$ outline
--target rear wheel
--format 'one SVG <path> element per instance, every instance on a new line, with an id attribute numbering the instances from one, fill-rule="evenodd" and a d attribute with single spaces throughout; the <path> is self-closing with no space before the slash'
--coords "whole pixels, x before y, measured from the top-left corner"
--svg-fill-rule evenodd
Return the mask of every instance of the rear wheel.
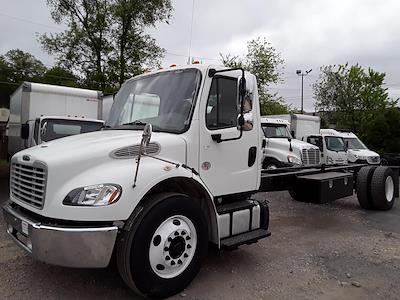
<path id="1" fill-rule="evenodd" d="M 369 167 L 365 167 L 361 168 L 357 175 L 357 196 L 360 206 L 365 209 L 373 209 L 373 206 L 371 198 L 371 180 L 376 167 L 367 166 Z"/>
<path id="2" fill-rule="evenodd" d="M 371 182 L 371 197 L 373 208 L 379 210 L 389 210 L 393 207 L 395 200 L 395 184 L 393 172 L 390 168 L 386 167 L 377 167 L 372 177 Z"/>
<path id="3" fill-rule="evenodd" d="M 164 200 L 150 209 L 142 219 L 136 230 L 131 230 L 124 233 L 119 244 L 117 254 L 118 265 L 121 275 L 126 283 L 143 295 L 150 297 L 162 298 L 171 296 L 183 290 L 193 279 L 200 269 L 202 259 L 207 251 L 208 243 L 207 223 L 200 207 L 196 202 L 184 195 L 175 195 Z"/>

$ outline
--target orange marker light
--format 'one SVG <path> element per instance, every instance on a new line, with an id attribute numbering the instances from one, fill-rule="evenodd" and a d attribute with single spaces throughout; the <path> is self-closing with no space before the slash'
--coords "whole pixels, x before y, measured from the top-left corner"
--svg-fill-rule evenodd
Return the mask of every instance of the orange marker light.
<path id="1" fill-rule="evenodd" d="M 193 64 L 200 64 L 200 61 L 196 60 L 191 63 Z"/>
<path id="2" fill-rule="evenodd" d="M 176 67 L 178 65 L 174 64 L 172 64 L 170 65 L 171 69 L 172 67 Z"/>

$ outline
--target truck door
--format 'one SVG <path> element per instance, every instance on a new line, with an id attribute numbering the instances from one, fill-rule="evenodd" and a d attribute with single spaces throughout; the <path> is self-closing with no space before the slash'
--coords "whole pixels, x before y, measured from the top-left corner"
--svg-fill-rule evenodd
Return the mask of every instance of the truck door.
<path id="1" fill-rule="evenodd" d="M 212 193 L 216 196 L 232 194 L 248 191 L 254 191 L 258 187 L 259 164 L 261 152 L 260 124 L 246 124 L 241 138 L 237 139 L 241 133 L 238 128 L 239 102 L 238 87 L 239 77 L 218 76 L 215 76 L 205 84 L 204 90 L 209 91 L 209 93 L 203 93 L 202 98 L 199 117 L 200 133 L 200 147 L 199 172 L 202 179 Z M 258 102 L 253 101 L 251 97 L 256 94 L 250 92 L 245 101 L 245 119 L 251 119 L 252 114 L 258 114 Z M 213 140 L 218 134 L 223 139 L 234 139 L 234 140 L 218 142 Z M 248 103 L 250 103 L 250 112 L 249 107 Z M 257 105 L 253 107 L 253 103 Z"/>

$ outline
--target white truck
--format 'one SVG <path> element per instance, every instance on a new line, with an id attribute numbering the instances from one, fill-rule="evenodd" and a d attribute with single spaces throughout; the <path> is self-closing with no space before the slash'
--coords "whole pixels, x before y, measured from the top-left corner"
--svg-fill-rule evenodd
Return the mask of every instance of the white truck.
<path id="1" fill-rule="evenodd" d="M 266 143 L 262 165 L 263 169 L 273 169 L 285 167 L 297 166 L 320 165 L 320 153 L 319 148 L 311 144 L 292 138 L 290 131 L 290 123 L 286 120 L 277 118 L 261 117 L 261 125 Z"/>
<path id="2" fill-rule="evenodd" d="M 271 117 L 278 117 L 286 120 L 290 122 L 290 131 L 293 137 L 297 139 L 314 145 L 318 147 L 320 151 L 320 162 L 324 164 L 347 164 L 346 144 L 341 136 L 336 136 L 334 138 L 332 133 L 328 131 L 325 132 L 320 129 L 320 120 L 319 116 L 314 116 L 298 114 L 289 114 L 285 115 L 277 115 Z"/>
<path id="3" fill-rule="evenodd" d="M 362 141 L 353 133 L 349 131 L 338 130 L 332 129 L 321 129 L 321 134 L 329 134 L 333 136 L 337 136 L 342 138 L 346 144 L 347 152 L 347 159 L 349 163 L 365 163 L 373 165 L 379 165 L 381 161 L 380 159 L 380 155 L 377 153 L 368 149 Z"/>
<path id="4" fill-rule="evenodd" d="M 391 209 L 398 194 L 398 168 L 380 167 L 373 170 L 366 165 L 306 167 L 262 170 L 262 136 L 256 77 L 242 69 L 227 69 L 215 66 L 189 65 L 156 71 L 135 77 L 125 82 L 116 96 L 106 128 L 101 131 L 67 137 L 21 151 L 11 157 L 10 200 L 2 207 L 7 230 L 12 239 L 36 259 L 48 263 L 67 267 L 102 268 L 107 266 L 113 253 L 121 276 L 128 286 L 144 296 L 162 298 L 178 293 L 192 281 L 198 272 L 210 242 L 222 249 L 232 249 L 244 244 L 250 244 L 268 236 L 269 210 L 266 201 L 255 200 L 251 196 L 260 191 L 293 190 L 296 199 L 302 201 L 325 202 L 352 195 L 356 180 L 358 198 L 362 206 L 383 210 Z"/>
<path id="5" fill-rule="evenodd" d="M 20 150 L 59 138 L 71 135 L 99 130 L 105 123 L 101 121 L 102 113 L 102 93 L 97 91 L 51 85 L 45 84 L 25 82 L 10 96 L 10 116 L 8 124 L 8 153 L 10 157 Z"/>

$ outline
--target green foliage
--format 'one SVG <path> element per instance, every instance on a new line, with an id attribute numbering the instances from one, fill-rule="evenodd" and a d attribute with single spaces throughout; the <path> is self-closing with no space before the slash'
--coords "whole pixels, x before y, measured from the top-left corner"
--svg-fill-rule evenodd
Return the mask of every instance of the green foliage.
<path id="1" fill-rule="evenodd" d="M 42 62 L 29 53 L 23 51 L 18 49 L 9 50 L 5 55 L 0 55 L 0 107 L 9 107 L 9 97 L 24 81 L 37 82 L 58 85 L 76 87 L 81 87 L 81 80 L 71 72 L 60 66 L 57 66 L 47 69 Z"/>
<path id="2" fill-rule="evenodd" d="M 282 98 L 276 93 L 271 93 L 268 88 L 271 83 L 277 83 L 281 81 L 281 66 L 284 62 L 280 55 L 265 38 L 258 38 L 248 42 L 247 47 L 247 53 L 244 57 L 234 56 L 230 54 L 225 55 L 221 54 L 220 55 L 222 63 L 227 67 L 235 68 L 236 67 L 242 67 L 256 76 L 259 90 L 260 106 L 262 115 L 281 114 L 286 114 L 290 112 L 290 106 L 286 105 Z"/>
<path id="3" fill-rule="evenodd" d="M 383 87 L 385 73 L 377 72 L 370 68 L 366 70 L 357 64 L 352 66 L 347 64 L 336 66 L 325 66 L 321 68 L 321 74 L 319 79 L 314 85 L 314 93 L 317 108 L 321 110 L 331 117 L 330 121 L 334 119 L 338 128 L 346 128 L 358 134 L 363 141 L 371 148 L 378 151 L 388 151 L 397 147 L 397 151 L 400 151 L 397 137 L 400 137 L 399 131 L 399 110 L 395 108 L 396 102 L 390 101 L 388 96 L 387 89 Z"/>
<path id="4" fill-rule="evenodd" d="M 8 51 L 4 56 L 3 61 L 5 64 L 3 67 L 8 69 L 7 74 L 7 80 L 12 83 L 19 83 L 25 80 L 28 81 L 36 81 L 43 75 L 46 70 L 46 68 L 42 62 L 29 53 L 23 51 L 18 49 Z"/>
<path id="5" fill-rule="evenodd" d="M 126 0 L 46 0 L 50 8 L 53 20 L 58 23 L 64 23 L 69 27 L 65 32 L 54 34 L 45 34 L 40 37 L 40 41 L 44 49 L 49 53 L 55 55 L 60 65 L 77 74 L 83 74 L 85 86 L 108 91 L 112 91 L 126 79 L 142 72 L 145 67 L 158 66 L 164 50 L 157 46 L 154 39 L 145 33 L 146 28 L 153 26 L 158 22 L 163 22 L 169 20 L 172 9 L 171 0 L 152 0 L 148 1 Z"/>
<path id="6" fill-rule="evenodd" d="M 400 112 L 399 108 L 395 107 L 391 107 L 384 110 L 383 112 L 375 114 L 374 118 L 373 118 L 367 123 L 365 123 L 360 137 L 365 143 L 378 152 L 383 153 L 400 153 Z"/>
<path id="7" fill-rule="evenodd" d="M 32 55 L 19 49 L 14 49 L 9 51 L 5 54 L 0 56 L 0 106 L 9 107 L 9 97 L 18 86 L 24 81 L 39 81 L 46 70 L 46 68 L 43 63 Z"/>
<path id="8" fill-rule="evenodd" d="M 43 83 L 65 86 L 74 87 L 79 87 L 79 78 L 76 76 L 71 72 L 59 66 L 54 66 L 45 72 L 40 80 Z"/>

